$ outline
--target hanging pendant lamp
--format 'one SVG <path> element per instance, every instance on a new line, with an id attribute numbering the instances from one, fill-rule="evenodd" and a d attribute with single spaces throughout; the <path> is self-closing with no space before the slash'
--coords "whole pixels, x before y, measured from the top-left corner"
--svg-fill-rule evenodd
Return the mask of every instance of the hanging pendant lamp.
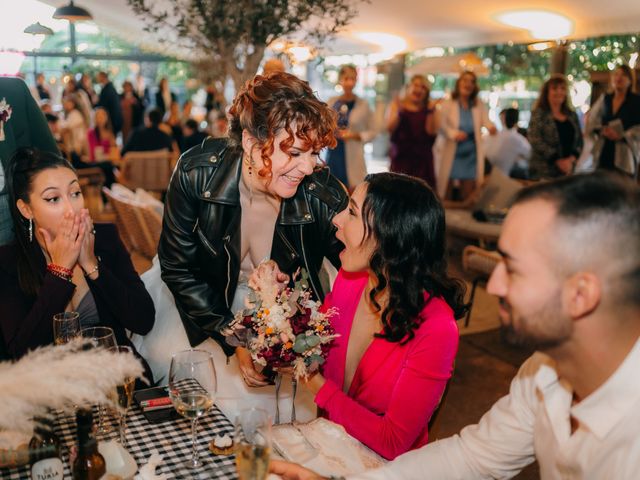
<path id="1" fill-rule="evenodd" d="M 53 18 L 58 19 L 68 20 L 70 22 L 83 21 L 92 20 L 93 18 L 91 14 L 85 9 L 81 7 L 74 5 L 74 1 L 70 0 L 70 4 L 58 8 L 54 11 Z"/>
<path id="2" fill-rule="evenodd" d="M 48 27 L 44 26 L 38 22 L 30 25 L 26 27 L 23 31 L 25 33 L 35 35 L 53 35 L 54 33 L 52 29 Z"/>

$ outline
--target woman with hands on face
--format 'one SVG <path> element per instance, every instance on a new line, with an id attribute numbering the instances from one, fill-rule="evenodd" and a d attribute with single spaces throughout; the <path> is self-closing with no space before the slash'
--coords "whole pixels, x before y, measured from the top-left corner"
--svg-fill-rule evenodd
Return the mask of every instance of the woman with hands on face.
<path id="1" fill-rule="evenodd" d="M 0 309 L 3 313 L 0 324 L 4 357 L 15 359 L 23 355 L 30 349 L 53 343 L 52 315 L 66 311 L 78 311 L 81 327 L 100 325 L 113 328 L 118 345 L 130 345 L 125 329 L 142 334 L 149 332 L 153 326 L 155 311 L 151 300 L 133 266 L 114 225 L 106 224 L 95 225 L 85 205 L 77 175 L 68 161 L 57 155 L 28 148 L 16 150 L 11 160 L 7 180 L 12 209 L 11 213 L 16 236 L 16 242 L 0 248 Z M 147 378 L 152 380 L 148 367 Z"/>

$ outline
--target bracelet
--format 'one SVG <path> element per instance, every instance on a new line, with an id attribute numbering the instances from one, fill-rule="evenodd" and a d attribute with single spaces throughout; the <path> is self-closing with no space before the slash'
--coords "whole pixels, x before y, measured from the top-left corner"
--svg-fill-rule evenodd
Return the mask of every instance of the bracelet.
<path id="1" fill-rule="evenodd" d="M 95 267 L 92 270 L 88 271 L 88 272 L 83 269 L 85 278 L 86 277 L 90 277 L 93 273 L 98 272 L 99 268 L 99 263 L 96 263 Z"/>
<path id="2" fill-rule="evenodd" d="M 65 280 L 70 281 L 73 275 L 73 271 L 65 267 L 51 263 L 47 264 L 47 271 L 56 276 Z"/>
<path id="3" fill-rule="evenodd" d="M 89 271 L 88 272 L 83 269 L 84 275 L 85 277 L 89 277 L 94 273 L 98 272 L 99 270 L 99 263 L 101 260 L 100 256 L 97 256 L 96 259 L 96 264 L 94 268 Z"/>

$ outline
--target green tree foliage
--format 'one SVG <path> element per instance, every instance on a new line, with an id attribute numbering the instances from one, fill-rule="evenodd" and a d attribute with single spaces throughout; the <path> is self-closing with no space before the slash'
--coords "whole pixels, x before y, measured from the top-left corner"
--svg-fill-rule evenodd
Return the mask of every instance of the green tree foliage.
<path id="1" fill-rule="evenodd" d="M 301 32 L 308 32 L 304 41 L 320 42 L 334 35 L 354 18 L 357 13 L 356 4 L 364 0 L 175 0 L 170 7 L 163 7 L 166 3 L 149 0 L 126 0 L 132 9 L 145 22 L 147 31 L 157 32 L 170 31 L 175 33 L 182 45 L 194 51 L 200 65 L 217 66 L 217 74 L 212 73 L 212 80 L 231 76 L 236 87 L 255 74 L 263 57 L 265 49 L 275 40 L 290 37 Z"/>

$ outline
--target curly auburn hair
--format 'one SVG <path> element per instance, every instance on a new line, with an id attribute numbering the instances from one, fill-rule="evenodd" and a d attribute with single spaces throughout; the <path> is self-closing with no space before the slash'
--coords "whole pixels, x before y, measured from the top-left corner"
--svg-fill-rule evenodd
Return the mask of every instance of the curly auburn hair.
<path id="1" fill-rule="evenodd" d="M 376 245 L 368 265 L 375 277 L 376 284 L 369 294 L 371 302 L 378 311 L 382 310 L 381 318 L 384 332 L 375 335 L 388 341 L 404 344 L 415 336 L 415 331 L 425 319 L 420 317 L 420 313 L 432 298 L 442 298 L 451 308 L 456 319 L 461 318 L 469 307 L 464 303 L 465 287 L 463 282 L 448 276 L 445 243 L 445 217 L 442 205 L 433 191 L 424 180 L 396 173 L 369 174 L 365 179 L 367 189 L 362 208 L 362 218 L 365 229 L 364 239 L 373 238 Z M 383 309 L 377 299 L 385 292 L 389 301 Z"/>
<path id="2" fill-rule="evenodd" d="M 238 146 L 242 144 L 242 134 L 245 129 L 258 141 L 264 167 L 258 171 L 259 176 L 270 181 L 272 175 L 271 166 L 271 157 L 275 149 L 274 143 L 276 135 L 283 129 L 288 133 L 288 137 L 281 141 L 279 145 L 280 149 L 291 157 L 289 152 L 297 137 L 302 140 L 303 148 L 318 151 L 325 147 L 334 148 L 337 143 L 334 132 L 337 128 L 335 112 L 325 103 L 317 98 L 307 82 L 285 72 L 274 72 L 267 75 L 258 75 L 245 83 L 234 99 L 229 111 L 230 122 L 229 131 L 230 140 Z"/>

